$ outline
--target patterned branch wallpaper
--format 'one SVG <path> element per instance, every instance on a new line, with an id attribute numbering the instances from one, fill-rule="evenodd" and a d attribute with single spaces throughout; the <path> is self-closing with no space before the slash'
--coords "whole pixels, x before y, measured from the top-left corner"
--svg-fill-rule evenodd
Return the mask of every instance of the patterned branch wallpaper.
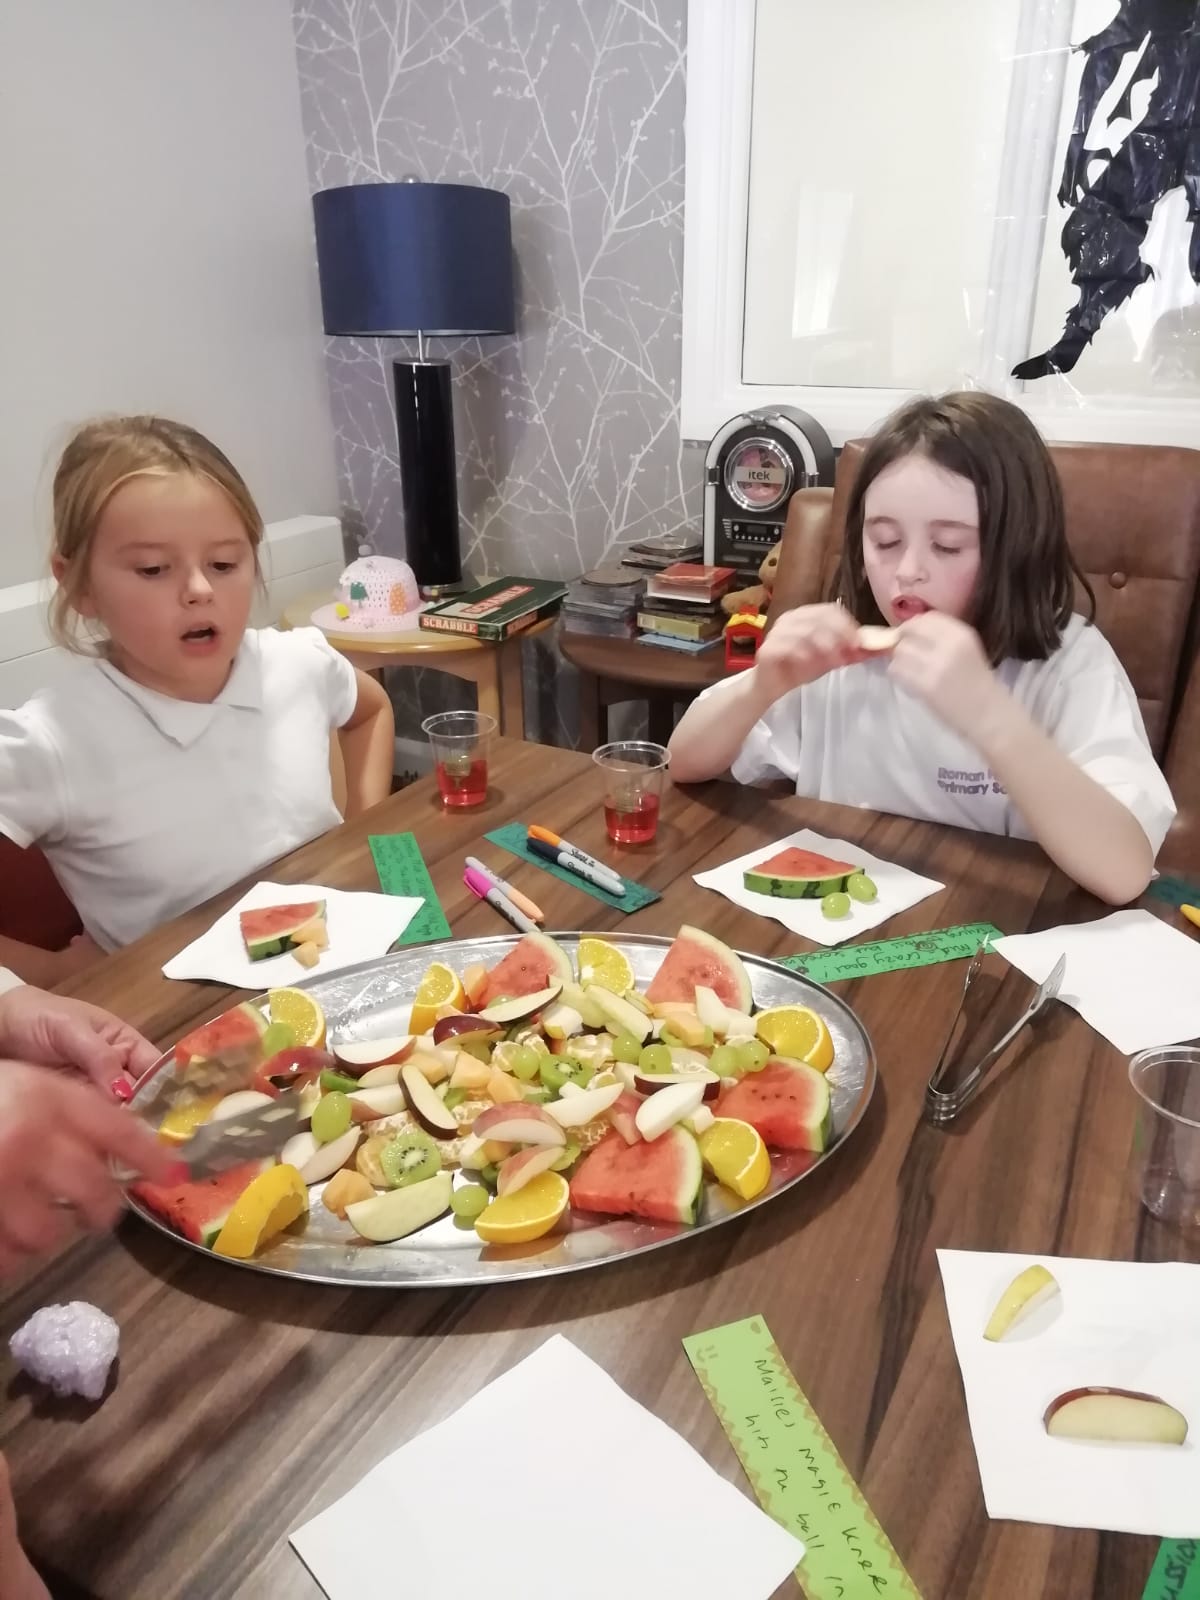
<path id="1" fill-rule="evenodd" d="M 405 178 L 480 183 L 503 189 L 511 197 L 518 272 L 518 334 L 513 338 L 434 342 L 453 364 L 463 562 L 476 580 L 509 572 L 570 578 L 605 561 L 632 539 L 700 522 L 703 450 L 680 442 L 678 423 L 683 235 L 686 0 L 294 0 L 294 23 L 312 187 Z M 403 554 L 403 530 L 389 366 L 402 341 L 329 340 L 327 354 L 345 519 L 385 553 Z M 573 743 L 577 699 L 553 650 L 538 643 L 525 646 L 530 736 Z M 473 691 L 430 674 L 392 673 L 399 733 L 417 735 L 421 714 L 468 701 Z"/>

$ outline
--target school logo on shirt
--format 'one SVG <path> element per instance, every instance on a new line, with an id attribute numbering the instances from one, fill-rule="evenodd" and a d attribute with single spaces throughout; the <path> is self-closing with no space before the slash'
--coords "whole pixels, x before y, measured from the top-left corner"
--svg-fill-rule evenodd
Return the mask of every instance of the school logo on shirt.
<path id="1" fill-rule="evenodd" d="M 995 794 L 1004 795 L 1008 792 L 995 778 L 990 769 L 970 771 L 938 767 L 937 786 L 946 793 L 961 795 L 982 795 Z"/>

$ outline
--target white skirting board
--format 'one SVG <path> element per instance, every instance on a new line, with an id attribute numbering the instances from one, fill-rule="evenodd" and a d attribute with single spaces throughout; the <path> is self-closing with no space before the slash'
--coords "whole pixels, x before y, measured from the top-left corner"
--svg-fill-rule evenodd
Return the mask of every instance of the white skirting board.
<path id="1" fill-rule="evenodd" d="M 326 590 L 331 596 L 345 564 L 340 521 L 331 516 L 299 516 L 267 525 L 261 559 L 266 593 L 256 607 L 254 622 L 262 625 L 277 620 L 286 605 L 304 592 Z M 47 605 L 53 582 L 48 579 L 0 589 L 0 708 L 17 707 L 39 689 L 53 683 L 69 663 L 66 653 L 52 643 L 47 628 Z"/>

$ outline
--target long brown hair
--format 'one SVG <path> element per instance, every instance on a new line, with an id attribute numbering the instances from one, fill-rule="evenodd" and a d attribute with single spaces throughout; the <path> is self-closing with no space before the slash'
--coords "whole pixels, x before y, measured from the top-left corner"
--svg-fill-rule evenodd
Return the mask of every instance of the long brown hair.
<path id="1" fill-rule="evenodd" d="M 53 480 L 53 555 L 61 564 L 61 575 L 50 602 L 50 626 L 53 637 L 65 647 L 78 652 L 87 648 L 80 635 L 76 602 L 86 587 L 91 548 L 97 524 L 110 498 L 126 481 L 143 476 L 165 476 L 188 473 L 210 480 L 227 496 L 242 521 L 258 566 L 258 552 L 263 533 L 263 520 L 242 476 L 219 448 L 192 427 L 150 414 L 96 419 L 81 426 L 66 445 Z"/>
<path id="2" fill-rule="evenodd" d="M 1046 446 L 1034 425 L 1019 407 L 985 392 L 967 391 L 911 400 L 892 415 L 871 439 L 850 491 L 840 569 L 834 582 L 835 595 L 862 624 L 884 622 L 866 577 L 863 553 L 864 500 L 869 487 L 884 469 L 909 454 L 923 455 L 973 484 L 978 505 L 981 561 L 977 591 L 980 601 L 973 621 L 993 666 L 1005 659 L 1045 660 L 1053 653 L 1076 606 L 1076 584 L 1086 597 L 1088 619 L 1094 618 L 1095 595 L 1068 547 L 1060 481 Z"/>

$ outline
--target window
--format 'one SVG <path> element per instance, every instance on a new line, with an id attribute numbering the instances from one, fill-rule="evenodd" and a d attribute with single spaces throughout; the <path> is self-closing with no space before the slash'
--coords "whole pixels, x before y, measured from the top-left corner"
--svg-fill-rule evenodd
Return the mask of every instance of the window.
<path id="1" fill-rule="evenodd" d="M 1085 58 L 1071 47 L 1108 25 L 1118 0 L 840 0 L 690 0 L 689 27 L 682 424 L 685 437 L 707 439 L 738 412 L 781 402 L 797 405 L 819 418 L 836 442 L 866 431 L 910 392 L 964 386 L 985 386 L 1024 405 L 1048 437 L 1200 444 L 1200 296 L 1187 268 L 1188 205 L 1180 188 L 1160 199 L 1141 252 L 1157 274 L 1110 314 L 1072 372 L 1020 383 L 1012 367 L 1053 344 L 1077 295 L 1059 239 L 1066 216 L 1056 198 Z M 1087 134 L 1088 172 L 1096 172 L 1146 113 L 1152 85 L 1141 82 L 1126 96 L 1141 51 L 1129 51 Z"/>

